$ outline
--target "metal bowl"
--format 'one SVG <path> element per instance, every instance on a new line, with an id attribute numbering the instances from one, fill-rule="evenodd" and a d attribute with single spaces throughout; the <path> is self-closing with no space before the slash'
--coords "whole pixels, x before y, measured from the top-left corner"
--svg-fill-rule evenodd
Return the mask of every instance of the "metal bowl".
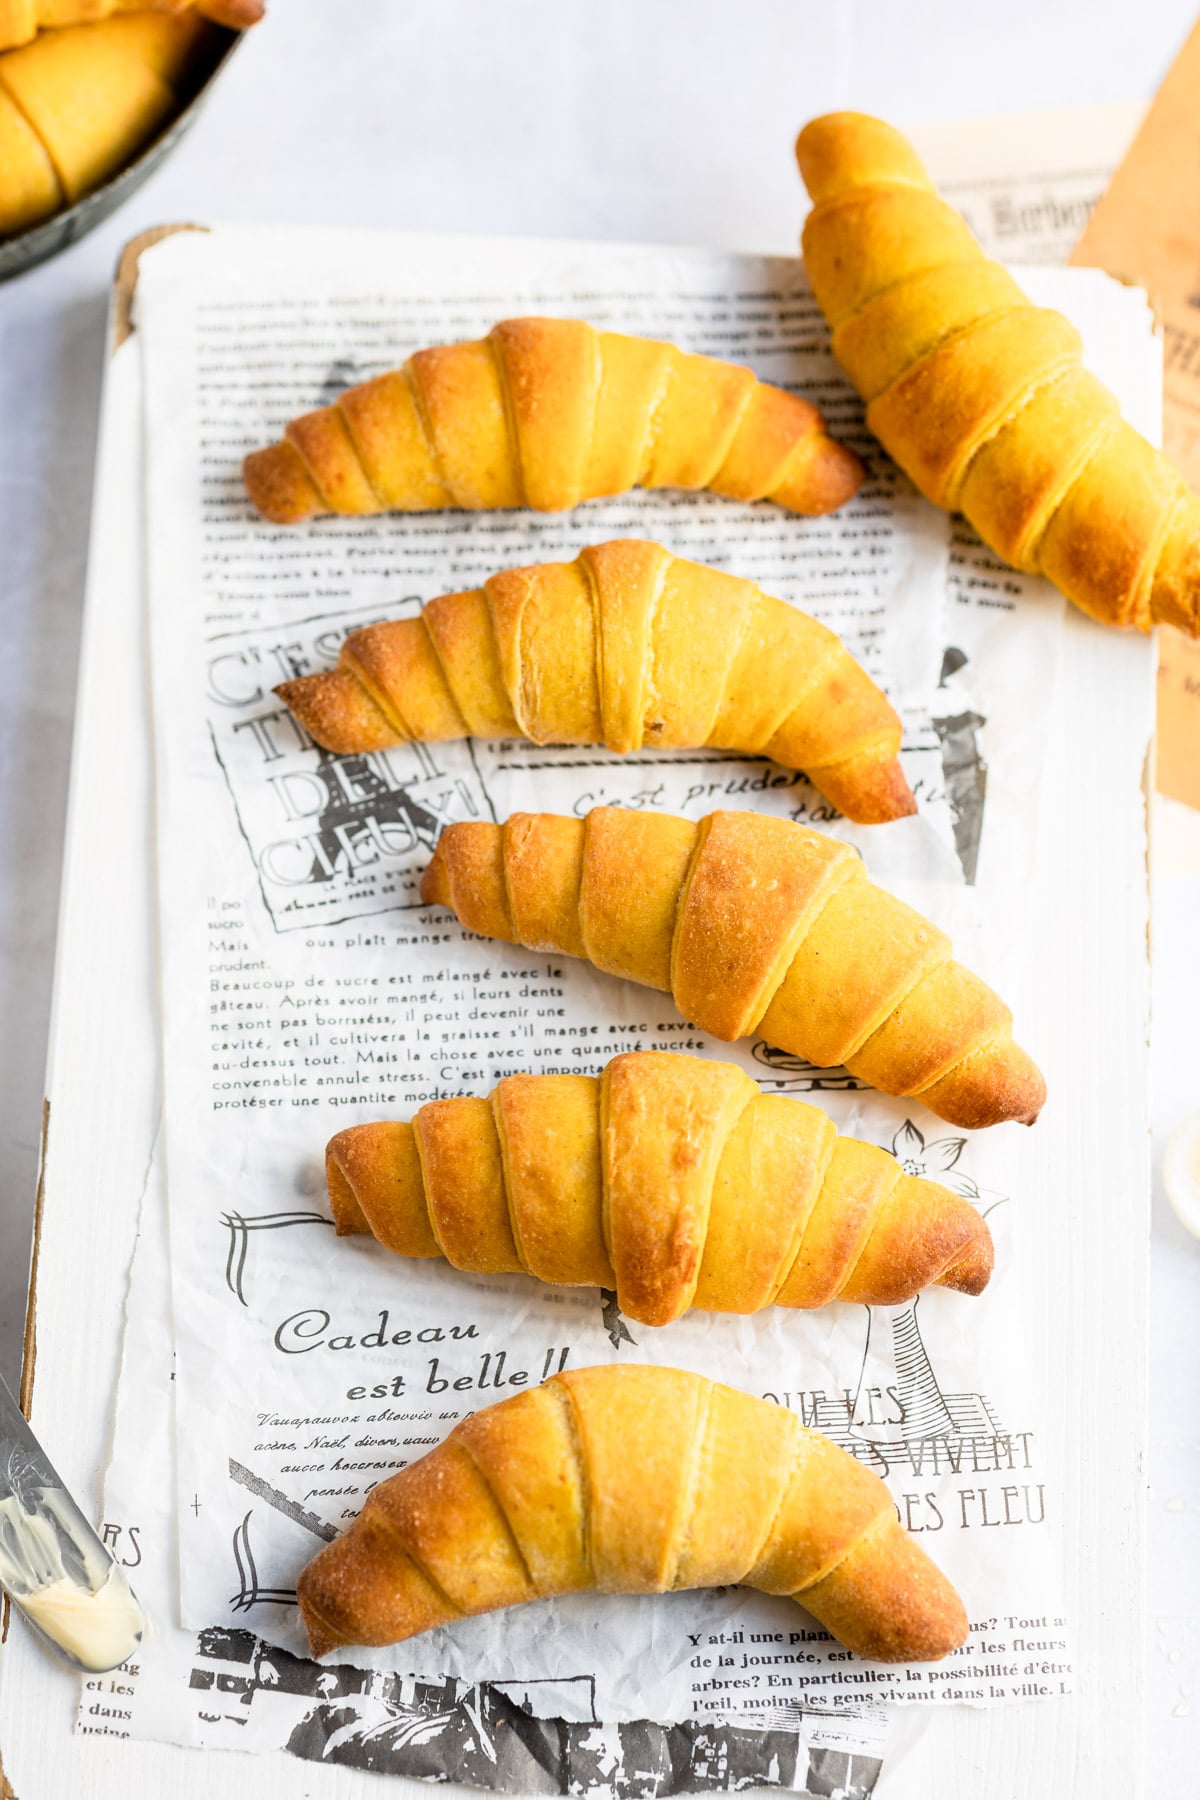
<path id="1" fill-rule="evenodd" d="M 138 156 L 109 180 L 71 206 L 14 237 L 0 238 L 0 280 L 8 279 L 60 252 L 97 226 L 130 197 L 164 161 L 191 126 L 213 84 L 240 43 L 242 34 L 213 26 L 214 41 L 190 83 L 182 108 Z"/>

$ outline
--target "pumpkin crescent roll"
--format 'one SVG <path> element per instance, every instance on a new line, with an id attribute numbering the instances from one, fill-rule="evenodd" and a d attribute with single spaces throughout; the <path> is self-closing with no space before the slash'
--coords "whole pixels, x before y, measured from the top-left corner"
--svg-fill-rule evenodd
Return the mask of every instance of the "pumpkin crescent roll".
<path id="1" fill-rule="evenodd" d="M 284 682 L 276 690 L 318 744 L 339 753 L 370 751 L 413 740 L 523 736 L 541 744 L 604 744 L 615 752 L 707 745 L 765 755 L 808 771 L 816 787 L 852 820 L 874 823 L 914 813 L 917 807 L 897 759 L 902 732 L 899 716 L 831 630 L 748 581 L 673 556 L 655 543 L 626 539 L 585 549 L 574 563 L 539 564 L 494 575 L 478 590 L 437 597 L 415 618 L 368 625 L 346 638 L 336 669 Z"/>
<path id="2" fill-rule="evenodd" d="M 870 1305 L 901 1305 L 932 1283 L 980 1294 L 992 1272 L 993 1248 L 986 1223 L 967 1201 L 932 1182 L 910 1176 L 885 1150 L 840 1135 L 824 1112 L 792 1098 L 763 1095 L 749 1075 L 735 1065 L 671 1053 L 643 1052 L 617 1056 L 599 1076 L 517 1074 L 502 1080 L 489 1099 L 462 1096 L 427 1103 L 410 1122 L 382 1121 L 352 1126 L 330 1140 L 326 1161 L 329 1195 L 339 1234 L 367 1231 L 400 1256 L 443 1257 L 471 1273 L 524 1272 L 546 1282 L 614 1288 L 623 1312 L 648 1326 L 667 1325 L 692 1307 L 747 1314 L 769 1305 L 813 1309 L 836 1299 Z"/>
<path id="3" fill-rule="evenodd" d="M 1083 367 L 1080 336 L 1061 314 L 1033 306 L 1001 265 L 987 258 L 957 211 L 940 199 L 909 142 L 891 126 L 865 115 L 838 112 L 812 121 L 799 135 L 796 156 L 814 204 L 803 229 L 804 257 L 816 296 L 833 329 L 833 349 L 867 404 L 867 420 L 874 434 L 930 501 L 964 515 L 988 545 L 1011 566 L 1050 578 L 1075 605 L 1103 622 L 1147 629 L 1157 621 L 1200 633 L 1200 502 L 1173 465 L 1122 419 L 1115 396 Z"/>
<path id="4" fill-rule="evenodd" d="M 705 489 L 745 502 L 768 498 L 798 513 L 821 514 L 837 508 L 858 489 L 864 470 L 854 454 L 829 436 L 817 408 L 785 390 L 759 382 L 751 370 L 643 338 L 595 329 L 580 321 L 528 317 L 500 322 L 481 340 L 418 351 L 401 368 L 344 391 L 334 404 L 291 421 L 282 441 L 245 458 L 244 475 L 250 498 L 265 518 L 287 525 L 319 512 L 358 514 L 395 510 L 527 508 L 555 511 L 635 487 Z"/>
<path id="5" fill-rule="evenodd" d="M 25 230 L 96 188 L 137 154 L 177 109 L 211 32 L 195 12 L 146 11 L 42 33 L 31 42 L 0 54 L 0 235 Z"/>
<path id="6" fill-rule="evenodd" d="M 195 11 L 215 22 L 233 29 L 241 29 L 257 23 L 264 15 L 264 0 L 0 0 L 0 51 L 26 43 L 34 38 L 39 30 L 102 21 L 118 13 L 150 11 L 174 12 Z"/>
<path id="7" fill-rule="evenodd" d="M 929 920 L 872 883 L 851 846 L 788 820 L 747 811 L 716 811 L 698 822 L 660 813 L 601 807 L 581 819 L 548 814 L 514 814 L 505 824 L 455 823 L 444 830 L 421 882 L 421 900 L 450 907 L 469 931 L 536 949 L 581 957 L 610 973 L 670 992 L 687 1020 L 725 1041 L 753 1034 L 820 1067 L 842 1065 L 885 1093 L 916 1097 L 941 1117 L 970 1129 L 1012 1119 L 1032 1124 L 1046 1096 L 1042 1074 L 1011 1036 L 1011 1013 L 995 993 L 952 958 L 950 941 Z"/>
<path id="8" fill-rule="evenodd" d="M 626 1364 L 570 1371 L 462 1420 L 439 1446 L 372 1490 L 358 1519 L 302 1569 L 297 1588 L 301 1615 L 315 1657 L 343 1644 L 390 1644 L 486 1611 L 576 1592 L 643 1594 L 740 1584 L 797 1601 L 849 1650 L 879 1661 L 939 1659 L 964 1641 L 969 1625 L 955 1589 L 900 1525 L 891 1496 L 879 1477 L 783 1407 L 678 1369 Z"/>

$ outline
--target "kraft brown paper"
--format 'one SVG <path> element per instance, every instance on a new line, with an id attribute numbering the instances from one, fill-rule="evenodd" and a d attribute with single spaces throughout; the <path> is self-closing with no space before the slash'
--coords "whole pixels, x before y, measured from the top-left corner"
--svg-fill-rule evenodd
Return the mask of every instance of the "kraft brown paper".
<path id="1" fill-rule="evenodd" d="M 1195 488 L 1200 488 L 1200 26 L 1198 22 L 1172 66 L 1137 135 L 1070 258 L 1072 263 L 1096 267 L 1147 288 L 1162 320 L 1164 332 L 1164 447 Z M 1200 810 L 1200 644 L 1167 626 L 1160 629 L 1157 716 L 1157 787 L 1162 793 Z"/>

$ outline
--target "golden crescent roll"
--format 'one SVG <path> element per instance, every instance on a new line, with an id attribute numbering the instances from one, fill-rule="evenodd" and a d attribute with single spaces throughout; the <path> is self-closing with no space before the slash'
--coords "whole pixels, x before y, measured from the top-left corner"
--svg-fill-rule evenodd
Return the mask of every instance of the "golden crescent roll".
<path id="1" fill-rule="evenodd" d="M 929 500 L 963 514 L 997 555 L 1018 569 L 1047 576 L 1075 605 L 1103 622 L 1147 629 L 1157 621 L 1200 633 L 1200 503 L 1175 467 L 1122 419 L 1115 396 L 1083 367 L 1080 336 L 1062 314 L 1033 306 L 1001 265 L 987 258 L 957 211 L 940 199 L 910 143 L 891 126 L 858 113 L 837 113 L 814 120 L 799 135 L 796 156 L 814 204 L 803 230 L 804 256 L 814 291 L 833 329 L 833 349 L 866 402 L 869 427 Z"/>
<path id="2" fill-rule="evenodd" d="M 655 543 L 626 539 L 585 549 L 574 562 L 535 565 L 492 576 L 481 589 L 438 597 L 416 618 L 368 625 L 346 638 L 336 669 L 285 682 L 275 689 L 318 744 L 339 753 L 366 752 L 410 741 L 523 736 L 539 744 L 600 744 L 621 753 L 652 747 L 716 747 L 769 756 L 788 766 L 807 769 L 815 786 L 852 820 L 875 823 L 914 813 L 917 807 L 897 759 L 902 733 L 900 719 L 873 681 L 828 628 L 748 581 L 673 556 Z"/>
<path id="3" fill-rule="evenodd" d="M 390 510 L 529 508 L 556 511 L 635 487 L 704 489 L 747 502 L 767 498 L 798 513 L 819 514 L 836 509 L 858 489 L 864 471 L 854 454 L 829 436 L 818 409 L 797 396 L 759 381 L 750 370 L 653 340 L 596 329 L 580 321 L 528 317 L 501 322 L 482 340 L 417 351 L 401 368 L 344 391 L 334 404 L 291 421 L 282 441 L 245 458 L 244 475 L 251 501 L 266 518 L 286 525 L 319 513 L 367 514 Z"/>
<path id="4" fill-rule="evenodd" d="M 604 971 L 669 992 L 692 1024 L 728 1041 L 753 1034 L 820 1067 L 840 1065 L 886 1093 L 916 1097 L 941 1117 L 970 1129 L 1012 1119 L 1032 1124 L 1046 1096 L 1042 1074 L 1012 1038 L 1010 1011 L 993 991 L 952 958 L 950 941 L 928 919 L 870 882 L 859 856 L 849 845 L 788 820 L 746 811 L 717 811 L 697 822 L 655 812 L 599 807 L 582 819 L 546 814 L 515 814 L 503 825 L 463 822 L 445 828 L 420 884 L 422 900 L 450 907 L 469 931 L 534 949 L 582 957 Z"/>
<path id="5" fill-rule="evenodd" d="M 316 1657 L 342 1644 L 392 1644 L 468 1616 L 575 1592 L 644 1594 L 740 1584 L 797 1601 L 848 1649 L 876 1661 L 909 1661 L 941 1658 L 964 1641 L 969 1625 L 955 1589 L 900 1525 L 892 1498 L 880 1478 L 784 1408 L 682 1370 L 628 1364 L 570 1371 L 468 1417 L 435 1449 L 372 1490 L 358 1519 L 304 1568 L 297 1584 L 301 1617 Z"/>
<path id="6" fill-rule="evenodd" d="M 131 160 L 177 110 L 181 93 L 210 29 L 195 13 L 139 12 L 43 33 L 23 47 L 0 54 L 0 234 L 24 230 L 87 194 Z"/>
<path id="7" fill-rule="evenodd" d="M 642 1052 L 615 1057 L 601 1075 L 512 1075 L 487 1098 L 463 1097 L 428 1102 L 411 1120 L 352 1125 L 329 1141 L 326 1159 L 328 1190 L 339 1234 L 369 1232 L 397 1255 L 446 1258 L 455 1268 L 481 1273 L 522 1272 L 551 1283 L 612 1288 L 625 1314 L 649 1326 L 667 1325 L 690 1308 L 749 1314 L 769 1305 L 809 1309 L 837 1301 L 898 1306 L 934 1283 L 978 1295 L 992 1274 L 993 1248 L 986 1223 L 967 1201 L 935 1183 L 907 1175 L 893 1155 L 840 1134 L 824 1112 L 792 1098 L 763 1095 L 749 1075 L 735 1065 L 670 1053 Z"/>
<path id="8" fill-rule="evenodd" d="M 244 29 L 258 22 L 265 12 L 264 0 L 0 0 L 0 51 L 25 44 L 33 39 L 39 31 L 107 20 L 116 14 L 152 11 L 179 13 L 193 9 L 204 17 L 233 29 Z"/>

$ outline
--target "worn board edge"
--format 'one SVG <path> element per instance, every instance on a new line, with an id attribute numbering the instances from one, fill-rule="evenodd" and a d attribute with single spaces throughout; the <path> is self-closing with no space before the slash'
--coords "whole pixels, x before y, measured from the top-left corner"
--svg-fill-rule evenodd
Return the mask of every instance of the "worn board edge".
<path id="1" fill-rule="evenodd" d="M 43 1101 L 23 1335 L 19 1403 L 26 1418 L 30 1418 L 35 1378 L 37 1351 L 37 1290 L 45 1196 L 45 1175 L 51 1116 L 49 1071 L 53 1060 L 53 1029 L 48 1046 L 46 1091 Z M 181 231 L 205 231 L 208 227 L 188 222 L 149 228 L 127 241 L 120 251 L 110 297 L 108 341 L 113 354 L 133 331 L 133 310 L 140 257 L 149 247 Z M 84 671 L 82 658 L 74 717 L 78 720 L 83 699 Z M 9 1605 L 4 1599 L 0 1644 L 7 1638 Z M 55 954 L 55 983 L 57 987 L 62 930 Z M 70 840 L 71 822 L 68 817 L 63 840 Z M 71 753 L 74 764 L 75 743 Z"/>
<path id="2" fill-rule="evenodd" d="M 141 256 L 158 243 L 181 232 L 207 232 L 209 227 L 200 223 L 178 222 L 148 228 L 128 240 L 120 251 L 110 297 L 110 325 L 109 342 L 113 353 L 127 340 L 134 330 L 134 308 Z"/>

